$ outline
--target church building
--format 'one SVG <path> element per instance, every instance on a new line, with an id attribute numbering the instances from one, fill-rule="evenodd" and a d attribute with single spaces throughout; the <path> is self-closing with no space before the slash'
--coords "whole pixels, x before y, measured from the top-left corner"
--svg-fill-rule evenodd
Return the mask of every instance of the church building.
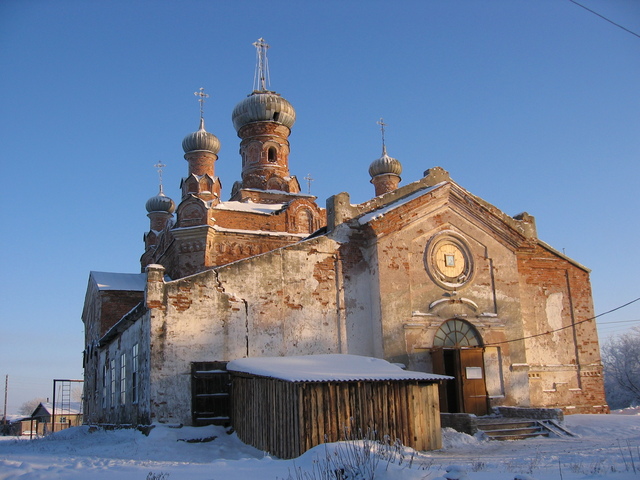
<path id="1" fill-rule="evenodd" d="M 221 183 L 214 170 L 221 146 L 216 136 L 206 130 L 201 108 L 200 127 L 182 141 L 187 168 L 178 205 L 161 191 L 145 204 L 151 226 L 145 235 L 140 274 L 94 272 L 90 274 L 82 317 L 85 328 L 84 372 L 84 413 L 86 423 L 147 424 L 157 422 L 196 425 L 229 422 L 228 362 L 244 358 L 334 354 L 348 354 L 379 358 L 417 372 L 444 374 L 455 378 L 440 385 L 440 411 L 487 414 L 496 406 L 560 408 L 566 413 L 607 413 L 588 269 L 537 238 L 535 219 L 526 213 L 510 216 L 463 188 L 440 166 L 425 170 L 424 177 L 400 187 L 401 163 L 388 155 L 383 141 L 382 155 L 368 167 L 373 198 L 360 204 L 352 204 L 348 193 L 336 193 L 321 208 L 313 195 L 302 193 L 297 179 L 289 170 L 289 137 L 297 114 L 287 99 L 268 89 L 265 81 L 266 45 L 262 39 L 255 43 L 258 50 L 257 82 L 252 93 L 238 103 L 231 116 L 240 141 L 241 180 L 234 184 L 228 201 L 222 200 Z"/>

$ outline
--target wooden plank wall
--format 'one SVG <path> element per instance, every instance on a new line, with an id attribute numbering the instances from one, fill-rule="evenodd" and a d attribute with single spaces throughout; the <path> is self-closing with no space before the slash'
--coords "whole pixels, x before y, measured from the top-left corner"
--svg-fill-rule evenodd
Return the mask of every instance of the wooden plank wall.
<path id="1" fill-rule="evenodd" d="M 380 440 L 399 441 L 404 445 L 420 450 L 441 449 L 441 442 L 438 388 L 437 384 L 399 381 L 366 382 L 295 383 L 272 379 L 234 374 L 232 384 L 233 424 L 240 439 L 247 443 L 281 458 L 295 458 L 318 444 L 368 436 Z"/>
<path id="2" fill-rule="evenodd" d="M 244 442 L 264 451 L 282 458 L 295 458 L 305 451 L 301 449 L 300 426 L 298 422 L 297 408 L 298 400 L 298 384 L 266 378 L 233 374 L 232 381 L 232 424 L 240 439 Z"/>

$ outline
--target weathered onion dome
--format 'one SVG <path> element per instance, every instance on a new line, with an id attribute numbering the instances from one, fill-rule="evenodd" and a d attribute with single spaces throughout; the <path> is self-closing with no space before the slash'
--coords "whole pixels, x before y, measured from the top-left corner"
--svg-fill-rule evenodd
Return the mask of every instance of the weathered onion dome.
<path id="1" fill-rule="evenodd" d="M 383 147 L 383 153 L 381 157 L 377 159 L 372 162 L 369 168 L 369 173 L 372 178 L 378 175 L 387 174 L 393 174 L 399 176 L 402 172 L 402 165 L 398 160 L 387 155 L 386 147 Z"/>
<path id="2" fill-rule="evenodd" d="M 146 209 L 148 213 L 157 212 L 165 212 L 171 214 L 175 211 L 175 202 L 170 198 L 164 195 L 161 188 L 160 191 L 156 196 L 150 198 L 146 203 Z"/>
<path id="3" fill-rule="evenodd" d="M 233 111 L 232 116 L 234 127 L 238 132 L 245 125 L 254 122 L 268 121 L 278 123 L 291 128 L 295 122 L 296 115 L 293 106 L 285 99 L 277 93 L 269 91 L 255 91 L 238 103 Z"/>
<path id="4" fill-rule="evenodd" d="M 214 135 L 206 131 L 204 125 L 204 119 L 200 118 L 200 126 L 199 130 L 188 135 L 183 140 L 182 147 L 185 153 L 196 151 L 208 151 L 214 154 L 218 153 L 220 149 L 220 140 Z"/>

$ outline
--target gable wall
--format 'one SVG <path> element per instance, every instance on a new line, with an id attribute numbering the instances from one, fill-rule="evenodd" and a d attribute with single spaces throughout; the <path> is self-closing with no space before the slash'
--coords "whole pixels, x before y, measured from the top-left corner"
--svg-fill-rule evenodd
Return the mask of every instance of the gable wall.
<path id="1" fill-rule="evenodd" d="M 380 316 L 383 332 L 384 358 L 390 361 L 404 363 L 409 369 L 429 372 L 433 371 L 430 352 L 435 334 L 444 321 L 454 318 L 460 318 L 469 322 L 478 330 L 485 345 L 502 342 L 507 338 L 520 338 L 522 334 L 519 279 L 515 247 L 508 243 L 510 232 L 496 233 L 488 223 L 453 204 L 447 188 L 440 188 L 418 202 L 407 203 L 374 222 L 373 228 L 378 235 L 375 241 L 379 267 L 381 308 Z M 495 404 L 529 404 L 527 377 L 519 372 L 512 372 L 509 365 L 524 361 L 524 352 L 520 345 L 500 344 L 485 348 L 487 389 Z M 474 274 L 469 282 L 455 290 L 443 288 L 433 281 L 428 272 L 425 252 L 430 241 L 436 235 L 450 233 L 456 235 L 468 245 L 474 264 Z"/>
<path id="2" fill-rule="evenodd" d="M 327 353 L 339 353 L 344 341 L 341 334 L 345 329 L 336 313 L 339 294 L 336 285 L 335 267 L 337 244 L 324 236 L 165 284 L 160 270 L 150 265 L 147 305 L 151 310 L 151 405 L 153 421 L 191 424 L 191 362 L 228 361 L 249 356 L 255 357 Z"/>
<path id="3" fill-rule="evenodd" d="M 101 406 L 100 391 L 102 366 L 99 356 L 98 342 L 110 328 L 114 325 L 128 312 L 143 300 L 143 292 L 133 291 L 99 290 L 94 281 L 90 278 L 87 290 L 82 317 L 85 329 L 85 347 L 83 353 L 84 381 L 83 387 L 84 409 L 85 417 L 89 422 L 96 415 L 100 415 Z"/>

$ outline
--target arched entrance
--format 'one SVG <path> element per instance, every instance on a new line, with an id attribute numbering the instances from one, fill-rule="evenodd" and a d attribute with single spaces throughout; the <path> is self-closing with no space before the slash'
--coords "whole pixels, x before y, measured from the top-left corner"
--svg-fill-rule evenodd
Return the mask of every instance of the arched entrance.
<path id="1" fill-rule="evenodd" d="M 471 413 L 478 415 L 486 415 L 488 411 L 488 399 L 486 390 L 482 341 L 480 334 L 471 324 L 463 320 L 454 318 L 444 322 L 436 333 L 431 353 L 434 373 L 453 376 L 454 380 L 444 382 L 440 387 L 440 408 L 442 412 L 456 413 L 460 412 Z"/>

